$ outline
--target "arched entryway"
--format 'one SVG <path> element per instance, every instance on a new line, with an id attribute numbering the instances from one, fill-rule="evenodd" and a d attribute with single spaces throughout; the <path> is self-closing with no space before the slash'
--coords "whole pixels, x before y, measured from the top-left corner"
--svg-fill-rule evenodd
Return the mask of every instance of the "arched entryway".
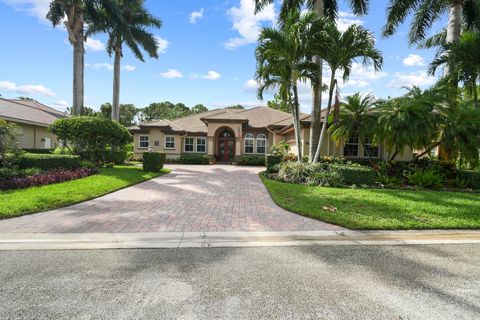
<path id="1" fill-rule="evenodd" d="M 233 131 L 229 128 L 223 127 L 225 128 L 221 128 L 217 131 L 216 140 L 216 157 L 217 161 L 222 161 L 229 162 L 234 160 L 235 156 L 235 136 Z"/>

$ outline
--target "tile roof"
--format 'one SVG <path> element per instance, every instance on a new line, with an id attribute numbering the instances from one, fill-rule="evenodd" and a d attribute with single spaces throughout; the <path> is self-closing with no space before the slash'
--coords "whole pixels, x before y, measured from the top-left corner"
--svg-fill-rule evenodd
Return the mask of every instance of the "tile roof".
<path id="1" fill-rule="evenodd" d="M 34 101 L 20 100 L 13 100 L 0 98 L 0 118 L 4 118 L 7 120 L 23 123 L 30 123 L 42 126 L 48 126 L 58 119 L 67 117 L 70 115 Z"/>

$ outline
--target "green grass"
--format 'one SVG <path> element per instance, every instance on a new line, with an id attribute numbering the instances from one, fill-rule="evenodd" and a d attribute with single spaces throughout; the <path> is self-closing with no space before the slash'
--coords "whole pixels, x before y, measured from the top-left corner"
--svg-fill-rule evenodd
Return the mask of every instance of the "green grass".
<path id="1" fill-rule="evenodd" d="M 166 173 L 171 171 L 167 169 L 163 169 L 161 173 L 143 172 L 140 167 L 126 166 L 116 166 L 112 168 L 105 168 L 101 169 L 99 174 L 76 180 L 55 184 L 18 190 L 0 191 L 0 219 L 5 218 L 9 218 L 48 210 L 58 208 L 92 199 L 123 188 L 145 181 Z"/>
<path id="2" fill-rule="evenodd" d="M 467 193 L 423 190 L 415 191 L 375 189 L 352 189 L 317 187 L 284 183 L 269 179 L 261 175 L 262 180 L 276 203 L 285 209 L 298 214 L 352 229 L 382 229 L 386 230 L 405 229 L 480 229 L 480 193 Z M 323 209 L 327 206 L 336 207 L 337 211 L 333 212 Z"/>

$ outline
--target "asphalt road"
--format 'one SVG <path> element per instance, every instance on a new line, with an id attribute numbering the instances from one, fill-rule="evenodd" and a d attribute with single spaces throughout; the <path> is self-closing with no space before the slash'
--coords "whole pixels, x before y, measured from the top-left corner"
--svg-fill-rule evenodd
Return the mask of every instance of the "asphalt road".
<path id="1" fill-rule="evenodd" d="M 411 246 L 308 246 L 296 247 L 129 250 L 61 251 L 0 251 L 0 319 L 267 319 L 480 319 L 480 245 Z"/>

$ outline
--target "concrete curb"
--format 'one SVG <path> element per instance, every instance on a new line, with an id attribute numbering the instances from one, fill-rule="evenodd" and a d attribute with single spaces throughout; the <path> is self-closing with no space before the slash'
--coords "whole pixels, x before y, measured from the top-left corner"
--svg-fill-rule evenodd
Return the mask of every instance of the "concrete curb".
<path id="1" fill-rule="evenodd" d="M 310 231 L 288 232 L 169 232 L 147 233 L 121 233 L 31 234 L 0 234 L 0 250 L 61 250 L 116 249 L 178 248 L 242 247 L 279 246 L 326 245 L 348 245 L 352 246 L 367 245 L 404 245 L 427 244 L 453 244 L 480 243 L 480 231 L 439 230 L 431 231 Z"/>

